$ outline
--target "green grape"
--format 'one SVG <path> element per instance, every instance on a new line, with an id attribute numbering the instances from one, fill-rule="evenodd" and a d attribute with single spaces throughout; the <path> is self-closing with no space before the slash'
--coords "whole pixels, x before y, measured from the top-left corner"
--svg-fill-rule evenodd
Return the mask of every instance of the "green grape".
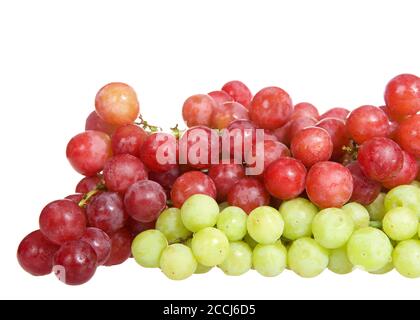
<path id="1" fill-rule="evenodd" d="M 369 226 L 370 218 L 369 212 L 368 211 L 364 206 L 360 204 L 355 202 L 351 202 L 343 206 L 342 208 L 352 219 L 354 223 L 354 226 L 355 230 Z"/>
<path id="2" fill-rule="evenodd" d="M 192 235 L 191 231 L 185 228 L 181 218 L 181 213 L 180 209 L 176 208 L 168 208 L 161 213 L 156 222 L 156 229 L 160 230 L 165 236 L 170 244 L 174 243 L 181 242 L 188 238 Z"/>
<path id="3" fill-rule="evenodd" d="M 415 180 L 409 185 L 414 186 L 420 188 L 420 181 Z"/>
<path id="4" fill-rule="evenodd" d="M 155 268 L 159 267 L 160 260 L 162 252 L 168 245 L 167 240 L 163 233 L 157 230 L 148 230 L 143 232 L 136 236 L 132 243 L 131 249 L 133 257 L 138 264 L 144 267 L 149 268 Z"/>
<path id="5" fill-rule="evenodd" d="M 377 275 L 382 275 L 391 272 L 394 268 L 394 266 L 392 262 L 390 262 L 387 264 L 382 268 L 378 270 L 369 273 Z"/>
<path id="6" fill-rule="evenodd" d="M 229 203 L 227 202 L 223 202 L 219 204 L 219 210 L 220 212 L 224 210 L 225 208 L 229 207 Z"/>
<path id="7" fill-rule="evenodd" d="M 418 218 L 416 213 L 409 208 L 405 207 L 399 207 L 391 209 L 387 212 L 383 220 L 383 229 L 386 234 L 392 239 L 396 241 L 401 241 L 410 239 L 418 233 Z"/>
<path id="8" fill-rule="evenodd" d="M 246 234 L 243 240 L 252 248 L 250 249 L 254 249 L 258 243 L 259 242 L 257 242 L 248 234 Z"/>
<path id="9" fill-rule="evenodd" d="M 198 262 L 197 263 L 197 267 L 195 273 L 196 274 L 204 274 L 208 272 L 213 268 L 211 267 L 205 266 Z M 192 247 L 192 237 L 184 242 L 184 244 L 190 248 Z"/>
<path id="10" fill-rule="evenodd" d="M 247 221 L 247 228 L 248 232 L 252 238 L 261 244 L 270 244 L 275 242 L 280 239 L 283 232 L 284 226 L 284 222 L 282 217 L 279 212 L 275 209 L 271 207 L 267 206 L 263 206 L 255 209 L 249 214 Z"/>
<path id="11" fill-rule="evenodd" d="M 252 263 L 254 268 L 257 272 L 263 276 L 268 277 L 273 277 L 278 275 L 284 271 L 286 267 L 287 263 L 287 252 L 286 248 L 282 244 L 280 240 L 275 243 L 266 245 L 259 244 L 254 248 L 252 256 Z"/>
<path id="12" fill-rule="evenodd" d="M 389 191 L 385 198 L 384 203 L 386 211 L 388 211 L 396 207 L 404 207 L 412 209 L 417 215 L 420 219 L 420 189 L 414 186 L 408 185 L 402 185 L 397 187 L 396 187 Z"/>
<path id="13" fill-rule="evenodd" d="M 393 249 L 391 242 L 384 232 L 378 229 L 370 227 L 355 230 L 347 244 L 347 252 L 349 260 L 355 266 L 369 272 L 377 271 L 385 266 L 390 262 Z"/>
<path id="14" fill-rule="evenodd" d="M 195 257 L 196 257 L 197 261 L 205 266 L 212 267 L 221 264 L 226 258 L 229 252 L 229 242 L 225 234 L 221 231 L 215 228 L 208 227 L 201 230 L 194 235 L 191 246 Z"/>
<path id="15" fill-rule="evenodd" d="M 184 203 L 181 208 L 181 215 L 182 221 L 185 227 L 193 232 L 197 232 L 205 228 L 214 226 L 217 222 L 218 217 L 219 213 L 219 207 L 217 203 L 214 199 L 209 196 L 201 194 L 196 194 L 187 199 Z"/>
<path id="16" fill-rule="evenodd" d="M 224 209 L 219 215 L 217 222 L 217 228 L 223 232 L 224 232 L 227 237 L 230 241 L 237 241 L 243 239 L 247 232 L 247 214 L 241 208 L 232 206 Z"/>
<path id="17" fill-rule="evenodd" d="M 327 267 L 329 263 L 329 251 L 321 246 L 313 239 L 305 237 L 306 238 L 301 238 L 293 242 L 289 249 L 287 258 L 289 268 L 297 274 L 303 277 L 308 278 L 314 277 L 322 273 Z"/>
<path id="18" fill-rule="evenodd" d="M 343 246 L 343 247 L 335 249 L 330 250 L 329 261 L 328 268 L 333 272 L 339 274 L 347 274 L 352 272 L 354 267 L 352 263 L 348 259 L 346 246 Z"/>
<path id="19" fill-rule="evenodd" d="M 396 270 L 402 275 L 409 278 L 416 278 L 420 277 L 420 240 L 407 240 L 399 243 L 396 247 L 393 253 L 393 262 Z"/>
<path id="20" fill-rule="evenodd" d="M 384 201 L 386 194 L 384 193 L 380 193 L 376 199 L 370 204 L 366 206 L 367 211 L 368 210 L 370 217 L 371 220 L 376 221 L 382 221 L 386 211 L 385 210 Z"/>
<path id="21" fill-rule="evenodd" d="M 230 242 L 229 253 L 223 263 L 219 265 L 220 269 L 227 275 L 234 276 L 238 276 L 243 274 L 247 272 L 251 269 L 252 265 L 252 251 L 248 244 L 242 241 L 238 241 L 234 242 Z"/>
<path id="22" fill-rule="evenodd" d="M 317 207 L 308 200 L 303 198 L 296 198 L 291 200 L 283 202 L 280 207 L 279 211 L 284 221 L 284 229 L 283 236 L 288 239 L 293 240 L 303 237 L 310 237 L 312 234 L 312 223 L 313 219 L 318 212 Z"/>
<path id="23" fill-rule="evenodd" d="M 346 244 L 354 229 L 354 223 L 352 219 L 344 210 L 336 208 L 329 208 L 320 211 L 313 219 L 312 230 L 315 239 L 322 247 L 329 249 L 333 249 L 341 247 Z"/>
<path id="24" fill-rule="evenodd" d="M 182 280 L 187 278 L 191 276 L 196 270 L 197 266 L 197 262 L 191 250 L 188 246 L 181 244 L 172 244 L 167 247 L 162 253 L 160 261 L 160 267 L 162 271 L 169 279 L 176 280 Z"/>

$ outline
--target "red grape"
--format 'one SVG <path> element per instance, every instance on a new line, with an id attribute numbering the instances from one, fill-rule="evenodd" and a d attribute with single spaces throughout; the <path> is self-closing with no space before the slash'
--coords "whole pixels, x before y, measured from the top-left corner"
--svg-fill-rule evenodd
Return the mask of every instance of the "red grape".
<path id="1" fill-rule="evenodd" d="M 111 251 L 110 255 L 108 259 L 104 265 L 107 266 L 119 265 L 126 261 L 131 255 L 131 246 L 133 237 L 129 230 L 123 228 L 114 233 L 111 237 Z"/>
<path id="2" fill-rule="evenodd" d="M 169 170 L 165 172 L 156 172 L 150 171 L 149 174 L 149 179 L 158 183 L 167 191 L 171 189 L 176 180 L 181 174 L 181 170 L 179 166 L 175 166 Z"/>
<path id="3" fill-rule="evenodd" d="M 333 148 L 333 144 L 330 136 L 327 131 L 321 128 L 317 127 L 310 127 L 302 130 L 296 134 L 291 143 L 291 152 L 295 158 L 301 160 L 306 167 L 310 167 L 316 163 L 322 161 L 329 160 L 332 154 Z"/>
<path id="4" fill-rule="evenodd" d="M 290 129 L 292 122 L 290 121 L 286 123 L 286 124 L 279 128 L 273 131 L 279 142 L 281 142 L 286 145 L 289 146 L 291 141 L 290 133 Z"/>
<path id="5" fill-rule="evenodd" d="M 240 81 L 231 81 L 227 83 L 222 87 L 222 91 L 226 92 L 228 95 L 232 97 L 234 101 L 238 102 L 247 108 L 252 98 L 252 93 L 246 85 Z"/>
<path id="6" fill-rule="evenodd" d="M 75 192 L 84 194 L 89 192 L 95 189 L 100 182 L 101 184 L 101 177 L 97 175 L 89 177 L 84 177 L 84 178 L 80 180 L 76 187 Z"/>
<path id="7" fill-rule="evenodd" d="M 85 129 L 87 131 L 93 130 L 94 131 L 100 131 L 112 136 L 116 129 L 116 126 L 107 123 L 99 117 L 95 110 L 89 114 L 89 115 L 86 120 Z"/>
<path id="8" fill-rule="evenodd" d="M 202 94 L 198 94 L 190 97 L 185 101 L 183 106 L 182 111 L 183 118 L 188 127 L 199 126 L 197 125 L 209 126 L 211 125 L 211 121 L 213 110 L 218 107 L 217 103 L 214 99 L 207 95 Z"/>
<path id="9" fill-rule="evenodd" d="M 137 157 L 140 153 L 141 148 L 148 135 L 146 131 L 138 126 L 133 124 L 128 124 L 117 129 L 111 139 L 112 143 L 112 149 L 114 155 L 121 154 L 129 154 Z"/>
<path id="10" fill-rule="evenodd" d="M 17 252 L 17 259 L 22 268 L 27 272 L 35 276 L 43 276 L 51 273 L 53 265 L 53 257 L 59 248 L 60 247 L 50 241 L 42 234 L 40 230 L 36 230 L 25 237 L 19 245 Z"/>
<path id="11" fill-rule="evenodd" d="M 248 111 L 244 106 L 237 102 L 225 102 L 227 103 L 220 104 L 214 108 L 212 116 L 211 125 L 212 128 L 222 129 L 227 128 L 230 123 L 235 120 L 249 120 L 249 116 Z"/>
<path id="12" fill-rule="evenodd" d="M 69 195 L 65 197 L 65 199 L 70 200 L 75 203 L 78 204 L 81 202 L 84 197 L 84 194 L 80 193 L 76 193 L 76 194 Z"/>
<path id="13" fill-rule="evenodd" d="M 212 179 L 203 173 L 196 171 L 191 171 L 183 174 L 179 177 L 176 180 L 171 191 L 171 199 L 173 203 L 174 207 L 180 208 L 185 201 L 191 196 L 195 194 L 204 194 L 216 199 L 217 194 L 216 187 Z"/>
<path id="14" fill-rule="evenodd" d="M 403 120 L 405 117 L 413 115 L 420 111 L 420 78 L 411 74 L 401 74 L 390 80 L 385 89 L 385 101 L 390 114 L 393 119 L 399 121 Z"/>
<path id="15" fill-rule="evenodd" d="M 142 181 L 138 181 L 129 187 L 124 197 L 124 202 L 127 212 L 132 218 L 141 222 L 148 222 L 156 220 L 162 211 L 165 209 L 167 200 L 165 191 L 159 184 L 153 181 L 146 180 Z"/>
<path id="16" fill-rule="evenodd" d="M 129 216 L 125 213 L 123 201 L 121 197 L 118 193 L 114 192 L 103 192 L 93 197 L 89 204 L 87 205 L 86 212 L 90 226 L 98 228 L 104 231 L 108 234 L 111 234 L 118 230 L 124 226 Z"/>
<path id="17" fill-rule="evenodd" d="M 275 135 L 273 130 L 264 129 L 264 140 L 271 141 L 279 142 L 277 136 Z"/>
<path id="18" fill-rule="evenodd" d="M 225 91 L 219 90 L 221 91 L 213 91 L 208 93 L 208 95 L 214 99 L 218 104 L 222 104 L 226 102 L 232 102 L 234 101 L 232 97 L 227 93 Z"/>
<path id="19" fill-rule="evenodd" d="M 112 153 L 110 137 L 105 133 L 97 131 L 87 131 L 77 135 L 70 140 L 67 146 L 66 152 L 67 158 L 75 170 L 85 176 L 94 176 L 102 170 L 107 159 L 111 157 Z"/>
<path id="20" fill-rule="evenodd" d="M 213 180 L 217 190 L 217 201 L 221 202 L 225 201 L 228 193 L 231 189 L 239 180 L 245 176 L 245 171 L 243 166 L 239 164 L 217 164 L 211 166 L 208 173 L 209 177 Z"/>
<path id="21" fill-rule="evenodd" d="M 93 248 L 87 243 L 83 241 L 71 241 L 62 245 L 55 255 L 53 261 L 53 271 L 59 280 L 69 285 L 80 285 L 90 280 L 96 272 L 97 264 L 97 257 Z"/>
<path id="22" fill-rule="evenodd" d="M 302 102 L 295 105 L 294 108 L 291 118 L 293 119 L 305 117 L 303 118 L 313 118 L 317 120 L 319 119 L 319 114 L 318 110 L 315 106 L 310 103 L 306 102 Z"/>
<path id="23" fill-rule="evenodd" d="M 349 170 L 353 178 L 353 190 L 352 195 L 350 201 L 357 202 L 364 205 L 368 205 L 374 201 L 380 193 L 381 189 L 381 184 L 367 177 L 362 171 L 357 161 L 351 163 L 346 166 Z"/>
<path id="24" fill-rule="evenodd" d="M 136 93 L 133 88 L 126 84 L 117 82 L 115 83 L 110 83 L 101 88 L 98 92 L 95 99 L 95 106 L 97 114 L 107 123 L 120 126 L 132 123 L 136 120 L 139 114 L 139 104 Z"/>
<path id="25" fill-rule="evenodd" d="M 265 129 L 277 129 L 285 124 L 291 115 L 293 109 L 291 100 L 288 94 L 283 89 L 275 87 L 269 87 L 263 89 L 256 94 L 250 104 L 249 111 L 251 120 L 258 126 Z"/>
<path id="26" fill-rule="evenodd" d="M 299 132 L 308 127 L 315 126 L 316 122 L 318 121 L 314 118 L 306 117 L 301 117 L 297 118 L 294 118 L 291 122 L 289 129 L 289 135 L 290 139 L 294 139 L 292 138 L 297 135 Z"/>
<path id="27" fill-rule="evenodd" d="M 138 181 L 147 179 L 148 177 L 146 168 L 142 162 L 137 158 L 131 155 L 127 154 L 121 154 L 115 156 L 107 161 L 105 165 L 103 173 L 106 187 L 111 191 L 119 192 L 123 193 L 127 190 L 129 186 Z"/>
<path id="28" fill-rule="evenodd" d="M 258 179 L 254 178 L 246 177 L 238 181 L 229 192 L 227 198 L 229 205 L 236 206 L 242 208 L 245 212 L 250 213 L 254 209 L 260 206 L 264 206 L 270 204 L 270 195 L 265 189 L 262 183 Z"/>
<path id="29" fill-rule="evenodd" d="M 399 144 L 404 150 L 413 155 L 417 158 L 420 158 L 420 113 L 405 120 L 400 124 L 398 129 L 396 133 L 396 139 Z"/>
<path id="30" fill-rule="evenodd" d="M 374 180 L 381 182 L 392 178 L 401 170 L 403 163 L 403 154 L 401 148 L 393 140 L 386 138 L 374 138 L 363 143 L 360 147 L 358 153 L 358 162 L 364 174 Z"/>
<path id="31" fill-rule="evenodd" d="M 288 157 L 282 157 L 270 164 L 264 174 L 264 182 L 266 188 L 271 195 L 282 200 L 286 200 L 294 198 L 301 194 L 305 189 L 305 181 L 307 172 L 305 166 L 298 160 Z"/>
<path id="32" fill-rule="evenodd" d="M 366 105 L 358 108 L 352 111 L 348 116 L 346 124 L 348 132 L 356 143 L 361 144 L 366 141 L 375 137 L 388 137 L 390 129 L 389 126 L 389 120 L 385 113 L 379 108 L 374 106 Z"/>
<path id="33" fill-rule="evenodd" d="M 325 118 L 317 123 L 316 126 L 325 129 L 329 134 L 331 138 L 333 145 L 333 152 L 331 156 L 332 160 L 337 160 L 341 159 L 344 154 L 343 147 L 350 145 L 350 138 L 347 132 L 346 125 L 344 121 L 340 119 L 336 118 Z"/>
<path id="34" fill-rule="evenodd" d="M 391 189 L 395 187 L 400 185 L 409 184 L 415 180 L 418 173 L 418 165 L 415 158 L 410 154 L 402 150 L 403 156 L 403 164 L 401 170 L 397 174 L 397 175 L 388 180 L 383 181 L 383 186 L 388 189 Z"/>
<path id="35" fill-rule="evenodd" d="M 157 172 L 165 172 L 170 170 L 177 165 L 177 159 L 178 147 L 176 138 L 173 135 L 159 132 L 150 135 L 145 141 L 141 149 L 140 154 L 140 158 L 145 165 L 151 170 Z"/>
<path id="36" fill-rule="evenodd" d="M 41 232 L 51 241 L 57 244 L 62 244 L 69 241 L 80 239 L 86 230 L 86 218 L 82 209 L 71 200 L 64 199 L 52 202 L 45 206 L 40 215 L 39 222 Z"/>
<path id="37" fill-rule="evenodd" d="M 156 221 L 147 222 L 145 223 L 135 220 L 130 217 L 127 222 L 126 224 L 126 228 L 132 235 L 134 237 L 141 233 L 141 232 L 152 229 L 156 229 L 155 228 Z"/>
<path id="38" fill-rule="evenodd" d="M 320 120 L 327 118 L 336 118 L 344 120 L 346 120 L 347 117 L 350 112 L 350 111 L 344 108 L 343 108 L 337 107 L 339 108 L 333 108 L 329 110 L 320 116 Z"/>
<path id="39" fill-rule="evenodd" d="M 97 258 L 97 265 L 103 265 L 108 259 L 111 253 L 111 240 L 109 236 L 102 230 L 97 228 L 87 228 L 85 233 L 80 240 L 85 242 L 89 244 L 94 250 L 96 254 Z"/>
<path id="40" fill-rule="evenodd" d="M 323 162 L 320 162 L 311 167 L 308 173 L 306 181 L 306 191 L 309 198 L 314 204 L 321 208 L 337 207 L 341 207 L 348 202 L 352 195 L 353 187 L 353 180 L 350 171 L 345 167 L 338 163 L 327 161 Z"/>
<path id="41" fill-rule="evenodd" d="M 222 157 L 225 159 L 238 159 L 243 160 L 246 146 L 251 146 L 255 144 L 256 140 L 256 135 L 257 129 L 255 125 L 251 121 L 247 120 L 236 120 L 231 123 L 226 130 L 222 131 L 221 142 L 222 140 Z"/>

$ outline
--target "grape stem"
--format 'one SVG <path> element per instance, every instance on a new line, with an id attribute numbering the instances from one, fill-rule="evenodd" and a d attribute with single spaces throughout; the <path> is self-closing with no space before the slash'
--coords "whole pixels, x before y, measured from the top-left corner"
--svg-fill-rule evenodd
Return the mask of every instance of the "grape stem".
<path id="1" fill-rule="evenodd" d="M 85 208 L 93 196 L 94 196 L 98 193 L 106 190 L 106 187 L 104 183 L 103 182 L 99 182 L 94 189 L 85 194 L 84 195 L 82 199 L 79 203 L 79 207 L 84 208 Z"/>
<path id="2" fill-rule="evenodd" d="M 353 160 L 357 160 L 359 145 L 357 144 L 352 140 L 349 144 L 342 147 L 342 150 L 351 156 Z"/>
<path id="3" fill-rule="evenodd" d="M 136 122 L 136 124 L 143 128 L 146 131 L 152 133 L 154 133 L 159 131 L 163 131 L 162 128 L 154 125 L 149 124 L 148 121 L 144 120 L 142 116 L 142 115 L 139 116 L 140 122 Z"/>
<path id="4" fill-rule="evenodd" d="M 175 139 L 179 139 L 181 136 L 185 131 L 185 128 L 184 130 L 180 129 L 178 124 L 177 123 L 174 127 L 170 128 L 172 132 L 172 134 L 177 138 Z"/>

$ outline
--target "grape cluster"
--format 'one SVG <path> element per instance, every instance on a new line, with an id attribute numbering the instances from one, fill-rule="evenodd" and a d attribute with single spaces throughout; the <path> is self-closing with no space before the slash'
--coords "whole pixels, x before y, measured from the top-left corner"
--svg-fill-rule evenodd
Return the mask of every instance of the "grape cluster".
<path id="1" fill-rule="evenodd" d="M 75 193 L 46 205 L 39 216 L 39 229 L 26 236 L 18 246 L 17 257 L 23 269 L 36 277 L 53 273 L 69 286 L 83 284 L 92 278 L 98 267 L 121 264 L 132 256 L 144 268 L 160 268 L 169 279 L 182 280 L 196 273 L 205 273 L 216 266 L 228 275 L 237 276 L 254 269 L 263 276 L 273 277 L 288 269 L 303 277 L 315 277 L 328 268 L 339 275 L 349 273 L 356 267 L 374 274 L 383 274 L 395 268 L 402 275 L 411 278 L 420 277 L 420 173 L 420 78 L 414 75 L 402 74 L 392 79 L 385 88 L 385 106 L 364 105 L 352 111 L 342 108 L 333 108 L 320 115 L 315 105 L 305 102 L 294 105 L 286 90 L 273 86 L 265 88 L 253 95 L 247 86 L 239 81 L 227 82 L 220 90 L 188 97 L 182 108 L 182 114 L 188 129 L 183 131 L 176 127 L 169 134 L 143 120 L 136 92 L 125 83 L 110 83 L 100 89 L 95 98 L 95 109 L 86 120 L 85 131 L 73 137 L 67 145 L 66 154 L 71 166 L 84 177 L 77 185 Z M 260 172 L 247 171 L 262 165 Z M 238 140 L 241 148 L 233 148 Z"/>

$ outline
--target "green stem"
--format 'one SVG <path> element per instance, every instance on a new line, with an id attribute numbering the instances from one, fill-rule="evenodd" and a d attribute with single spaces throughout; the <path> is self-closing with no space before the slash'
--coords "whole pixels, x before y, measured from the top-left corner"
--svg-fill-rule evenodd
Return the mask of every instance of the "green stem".
<path id="1" fill-rule="evenodd" d="M 82 199 L 79 203 L 78 206 L 84 209 L 94 195 L 95 196 L 98 193 L 106 190 L 105 184 L 102 182 L 101 182 L 96 185 L 95 189 L 94 189 L 85 194 Z"/>

